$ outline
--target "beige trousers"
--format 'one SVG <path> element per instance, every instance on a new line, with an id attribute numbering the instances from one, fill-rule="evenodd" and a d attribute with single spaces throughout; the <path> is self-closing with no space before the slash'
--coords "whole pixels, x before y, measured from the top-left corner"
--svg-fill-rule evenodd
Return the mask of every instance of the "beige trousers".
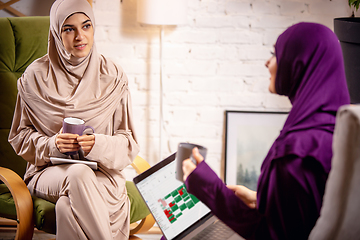
<path id="1" fill-rule="evenodd" d="M 27 185 L 32 195 L 45 199 L 56 204 L 56 225 L 57 227 L 56 238 L 61 240 L 78 239 L 92 239 L 96 240 L 119 239 L 128 239 L 129 219 L 129 205 L 125 185 L 125 179 L 123 185 L 121 178 L 114 178 L 106 172 L 94 171 L 87 166 L 82 164 L 64 164 L 62 165 L 50 166 L 35 175 Z"/>

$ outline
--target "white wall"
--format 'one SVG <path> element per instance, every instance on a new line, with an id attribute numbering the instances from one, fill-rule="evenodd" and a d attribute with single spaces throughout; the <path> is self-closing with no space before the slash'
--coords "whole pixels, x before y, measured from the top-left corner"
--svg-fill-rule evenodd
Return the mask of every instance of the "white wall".
<path id="1" fill-rule="evenodd" d="M 333 18 L 350 16 L 350 9 L 346 0 L 188 0 L 188 22 L 185 26 L 165 27 L 164 48 L 164 122 L 165 128 L 163 144 L 163 157 L 175 151 L 180 141 L 188 141 L 204 145 L 209 148 L 207 161 L 215 171 L 219 174 L 223 155 L 224 119 L 224 110 L 282 111 L 290 109 L 288 99 L 268 93 L 269 75 L 264 65 L 279 34 L 292 24 L 302 21 L 309 21 L 321 23 L 333 29 Z M 132 96 L 137 138 L 141 147 L 140 155 L 147 159 L 152 165 L 159 161 L 159 38 L 160 27 L 156 26 L 142 25 L 136 22 L 136 0 L 94 0 L 93 7 L 96 19 L 96 42 L 98 51 L 111 58 L 123 67 L 128 77 Z M 18 4 L 30 4 L 30 0 L 18 2 Z"/>

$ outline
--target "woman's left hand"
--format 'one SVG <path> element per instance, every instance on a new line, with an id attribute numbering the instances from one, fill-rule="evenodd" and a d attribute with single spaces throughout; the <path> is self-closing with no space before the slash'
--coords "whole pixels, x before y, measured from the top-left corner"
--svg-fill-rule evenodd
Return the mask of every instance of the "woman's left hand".
<path id="1" fill-rule="evenodd" d="M 249 189 L 244 186 L 240 185 L 227 185 L 227 189 L 228 188 L 234 192 L 236 196 L 242 200 L 247 206 L 253 209 L 256 208 L 257 200 L 257 192 Z"/>
<path id="2" fill-rule="evenodd" d="M 183 161 L 182 165 L 183 173 L 184 173 L 183 180 L 186 181 L 187 177 L 195 170 L 196 166 L 191 160 L 192 159 L 187 159 Z M 192 155 L 195 160 L 196 160 L 197 164 L 198 164 L 204 160 L 203 156 L 199 153 L 199 151 L 197 147 L 195 147 L 192 151 Z"/>
<path id="3" fill-rule="evenodd" d="M 89 152 L 90 152 L 93 147 L 95 143 L 95 135 L 81 135 L 83 136 L 78 136 L 77 139 L 78 144 L 80 145 L 86 156 Z"/>

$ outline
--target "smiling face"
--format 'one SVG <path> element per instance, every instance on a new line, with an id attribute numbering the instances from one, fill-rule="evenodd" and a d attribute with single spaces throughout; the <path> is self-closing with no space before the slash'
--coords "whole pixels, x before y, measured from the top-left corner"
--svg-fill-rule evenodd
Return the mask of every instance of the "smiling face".
<path id="1" fill-rule="evenodd" d="M 69 17 L 65 20 L 61 30 L 61 36 L 63 44 L 66 50 L 72 55 L 79 58 L 86 57 L 89 53 L 93 45 L 94 36 L 94 32 L 91 20 L 83 13 L 75 13 Z"/>
<path id="2" fill-rule="evenodd" d="M 276 93 L 275 82 L 277 70 L 277 63 L 276 59 L 275 54 L 271 54 L 273 55 L 267 60 L 265 65 L 268 69 L 270 74 L 270 78 L 269 91 L 272 93 Z"/>

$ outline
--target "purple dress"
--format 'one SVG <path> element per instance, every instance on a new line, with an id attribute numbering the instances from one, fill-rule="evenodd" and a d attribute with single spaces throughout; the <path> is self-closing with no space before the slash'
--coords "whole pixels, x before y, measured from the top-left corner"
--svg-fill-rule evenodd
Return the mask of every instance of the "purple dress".
<path id="1" fill-rule="evenodd" d="M 333 32 L 323 25 L 312 23 L 300 23 L 292 26 L 279 36 L 275 46 L 275 52 L 278 66 L 275 87 L 278 94 L 288 96 L 293 106 L 280 134 L 273 144 L 263 162 L 257 188 L 257 209 L 251 209 L 230 191 L 205 162 L 200 163 L 190 175 L 185 183 L 189 192 L 193 194 L 208 206 L 213 213 L 243 237 L 247 239 L 307 239 L 320 213 L 326 181 L 331 168 L 332 146 L 332 139 L 336 113 L 339 107 L 350 102 L 346 83 L 341 49 L 337 38 Z"/>

